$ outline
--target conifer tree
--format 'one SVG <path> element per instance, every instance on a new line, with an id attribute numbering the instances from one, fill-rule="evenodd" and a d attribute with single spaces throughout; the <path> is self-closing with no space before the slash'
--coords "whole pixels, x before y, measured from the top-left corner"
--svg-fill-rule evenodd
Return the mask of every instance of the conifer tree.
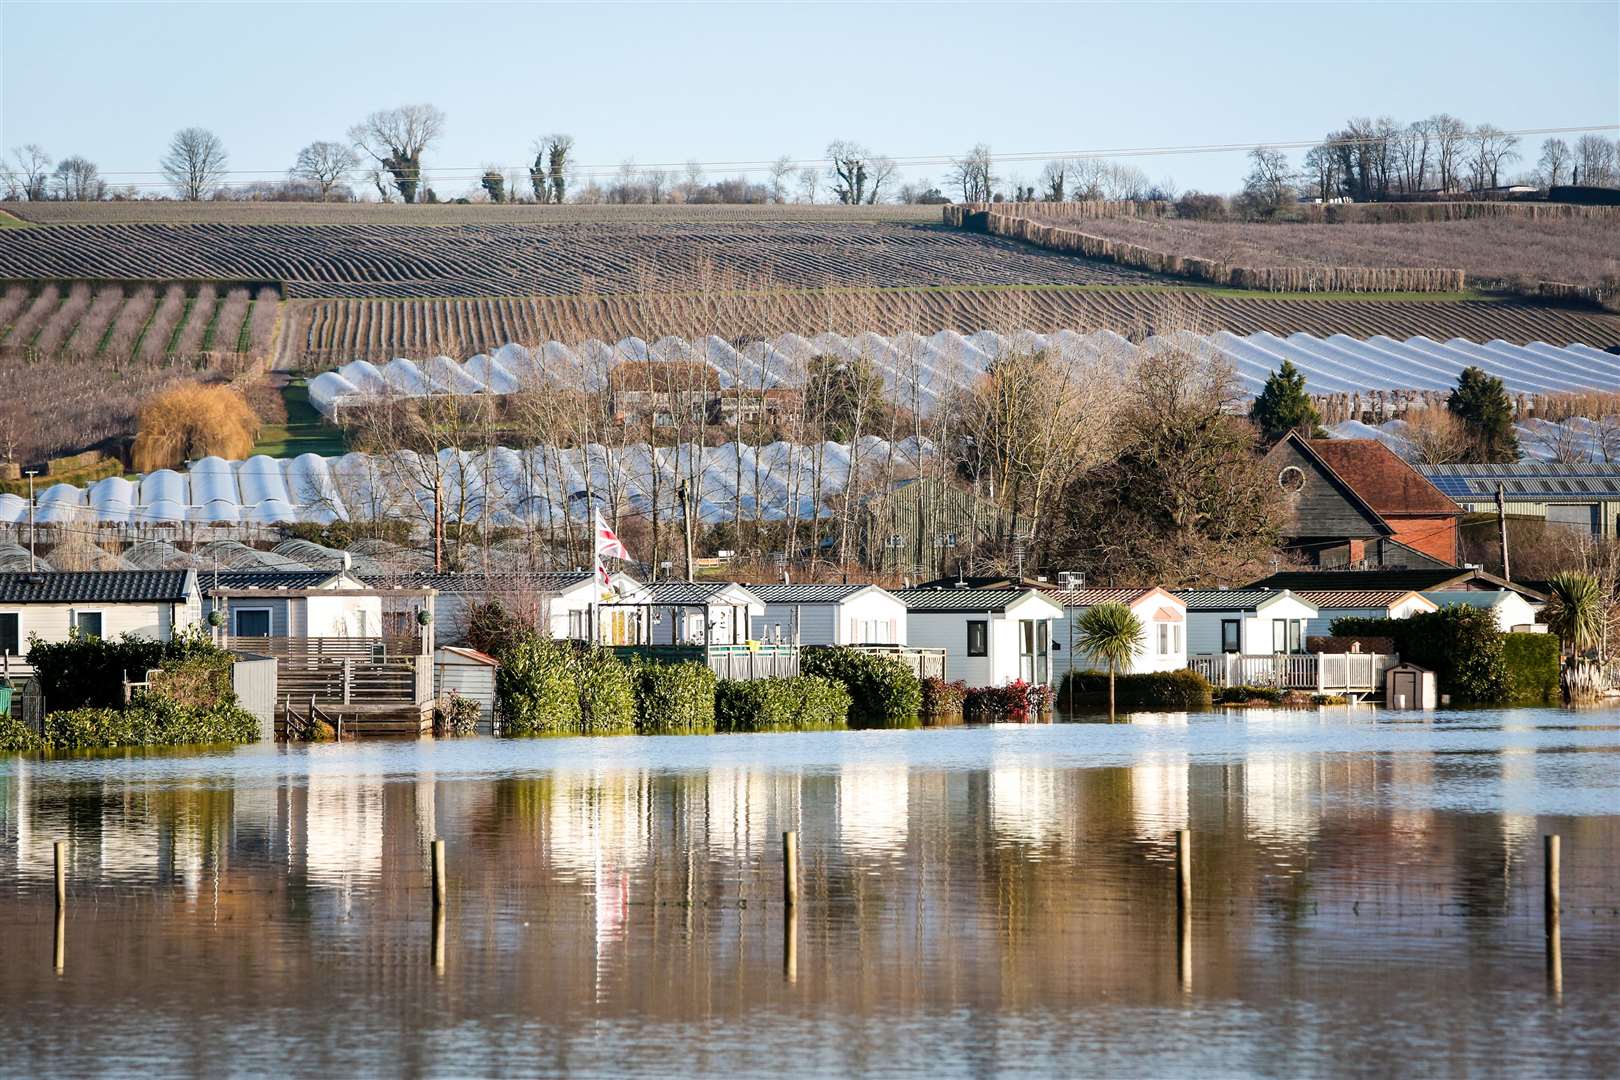
<path id="1" fill-rule="evenodd" d="M 1481 463 L 1511 463 L 1518 459 L 1519 449 L 1513 423 L 1513 407 L 1501 379 L 1487 374 L 1479 367 L 1468 367 L 1461 374 L 1447 405 L 1448 410 L 1463 423 L 1474 443 L 1474 461 Z"/>
<path id="2" fill-rule="evenodd" d="M 1286 358 L 1277 371 L 1271 374 L 1251 407 L 1250 418 L 1261 433 L 1263 441 L 1268 445 L 1276 443 L 1292 431 L 1298 431 L 1307 438 L 1317 436 L 1322 418 L 1305 389 L 1305 376 Z"/>

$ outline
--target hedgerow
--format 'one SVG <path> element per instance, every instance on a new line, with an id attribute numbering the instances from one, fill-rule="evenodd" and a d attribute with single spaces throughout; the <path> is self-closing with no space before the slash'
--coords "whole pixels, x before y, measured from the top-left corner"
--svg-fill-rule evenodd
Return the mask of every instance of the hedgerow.
<path id="1" fill-rule="evenodd" d="M 693 662 L 673 664 L 641 662 L 632 669 L 635 698 L 635 730 L 640 734 L 703 734 L 715 731 L 717 676 L 707 665 Z"/>
<path id="2" fill-rule="evenodd" d="M 745 681 L 724 679 L 716 687 L 715 726 L 718 731 L 735 733 L 748 732 L 824 730 L 846 727 L 851 703 L 850 696 L 841 684 L 821 676 L 802 676 Z"/>
<path id="3" fill-rule="evenodd" d="M 906 664 L 895 658 L 846 647 L 832 646 L 805 648 L 801 657 L 801 674 L 831 679 L 842 684 L 850 695 L 852 702 L 848 725 L 857 728 L 875 728 L 907 723 L 915 719 L 923 705 L 920 679 Z"/>

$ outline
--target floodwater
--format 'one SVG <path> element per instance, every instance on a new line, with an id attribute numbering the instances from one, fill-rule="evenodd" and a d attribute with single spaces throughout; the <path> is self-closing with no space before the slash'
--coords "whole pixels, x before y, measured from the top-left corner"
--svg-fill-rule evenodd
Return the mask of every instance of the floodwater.
<path id="1" fill-rule="evenodd" d="M 1620 994 L 1620 712 L 1472 711 L 1428 715 L 1328 710 L 1140 715 L 1118 722 L 749 736 L 396 742 L 0 760 L 0 1072 L 8 1075 L 705 1074 L 1125 1075 L 1350 1074 L 1615 1075 Z M 1554 975 L 1542 917 L 1542 834 L 1562 835 L 1562 916 Z M 803 894 L 791 920 L 782 903 L 781 833 L 797 831 Z M 426 854 L 434 836 L 447 840 L 448 904 L 436 936 Z M 1191 830 L 1193 903 L 1183 927 L 1174 890 L 1175 830 Z M 71 841 L 60 970 L 56 970 L 53 841 Z"/>

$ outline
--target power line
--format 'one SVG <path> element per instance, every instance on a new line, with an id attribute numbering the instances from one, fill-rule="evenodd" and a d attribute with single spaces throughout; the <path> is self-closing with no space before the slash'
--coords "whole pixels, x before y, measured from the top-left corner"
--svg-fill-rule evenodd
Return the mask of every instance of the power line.
<path id="1" fill-rule="evenodd" d="M 1246 142 L 1072 150 L 1026 151 L 992 154 L 997 162 L 1032 162 L 1059 159 L 1143 158 L 1203 154 L 1245 152 L 1260 147 L 1283 150 L 1333 146 L 1374 145 L 1385 141 L 1389 136 L 1375 134 L 1368 137 L 1254 140 Z M 830 156 L 804 159 L 754 159 L 637 163 L 632 160 L 616 165 L 582 165 L 570 167 L 570 181 L 618 177 L 626 168 L 637 171 L 685 169 L 694 164 L 704 170 L 716 169 L 744 174 L 766 172 L 780 165 L 790 169 L 825 168 L 833 164 Z M 425 168 L 423 173 L 439 180 L 479 180 L 489 171 L 529 173 L 533 162 L 515 164 L 488 164 L 476 166 L 448 166 Z M 1511 129 L 1496 132 L 1503 137 L 1546 136 L 1620 130 L 1620 123 Z M 885 161 L 901 169 L 954 165 L 958 156 L 937 153 L 904 157 L 869 156 L 868 161 Z M 121 182 L 118 178 L 166 176 L 161 170 L 101 171 L 101 179 L 137 187 L 168 187 L 167 180 Z M 290 169 L 221 169 L 221 173 L 242 178 L 239 184 L 285 178 Z M 360 166 L 351 175 L 369 174 L 373 167 Z M 1461 137 L 1465 141 L 1471 132 L 1464 132 Z"/>

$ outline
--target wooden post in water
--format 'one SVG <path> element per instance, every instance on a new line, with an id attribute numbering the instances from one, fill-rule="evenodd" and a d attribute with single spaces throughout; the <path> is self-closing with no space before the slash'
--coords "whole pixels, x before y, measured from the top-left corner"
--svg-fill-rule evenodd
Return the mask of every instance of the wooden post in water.
<path id="1" fill-rule="evenodd" d="M 54 862 L 55 904 L 59 911 L 65 909 L 66 899 L 66 876 L 67 842 L 59 839 L 54 845 Z"/>
<path id="2" fill-rule="evenodd" d="M 796 906 L 788 905 L 784 912 L 784 977 L 786 982 L 790 984 L 796 983 L 797 973 L 797 941 L 798 915 Z"/>
<path id="3" fill-rule="evenodd" d="M 431 950 L 433 968 L 441 974 L 444 968 L 445 948 L 445 912 L 443 906 L 436 906 L 433 916 Z"/>
<path id="4" fill-rule="evenodd" d="M 445 848 L 443 839 L 434 839 L 431 845 L 432 894 L 434 911 L 442 911 L 445 904 Z"/>
<path id="5" fill-rule="evenodd" d="M 796 832 L 789 831 L 783 833 L 784 885 L 784 902 L 789 908 L 797 905 L 799 892 L 798 883 Z"/>
<path id="6" fill-rule="evenodd" d="M 1176 881 L 1178 912 L 1190 912 L 1191 899 L 1190 848 L 1190 830 L 1183 829 L 1176 832 Z"/>
<path id="7" fill-rule="evenodd" d="M 1561 911 L 1560 888 L 1561 867 L 1560 862 L 1560 836 L 1556 834 L 1544 835 L 1544 854 L 1545 864 L 1544 887 L 1544 913 L 1545 929 L 1548 934 L 1556 934 L 1559 927 Z"/>
<path id="8" fill-rule="evenodd" d="M 57 974 L 61 974 L 64 970 L 65 964 L 65 908 L 59 905 L 56 909 L 55 916 L 55 924 L 53 962 L 54 969 Z"/>

